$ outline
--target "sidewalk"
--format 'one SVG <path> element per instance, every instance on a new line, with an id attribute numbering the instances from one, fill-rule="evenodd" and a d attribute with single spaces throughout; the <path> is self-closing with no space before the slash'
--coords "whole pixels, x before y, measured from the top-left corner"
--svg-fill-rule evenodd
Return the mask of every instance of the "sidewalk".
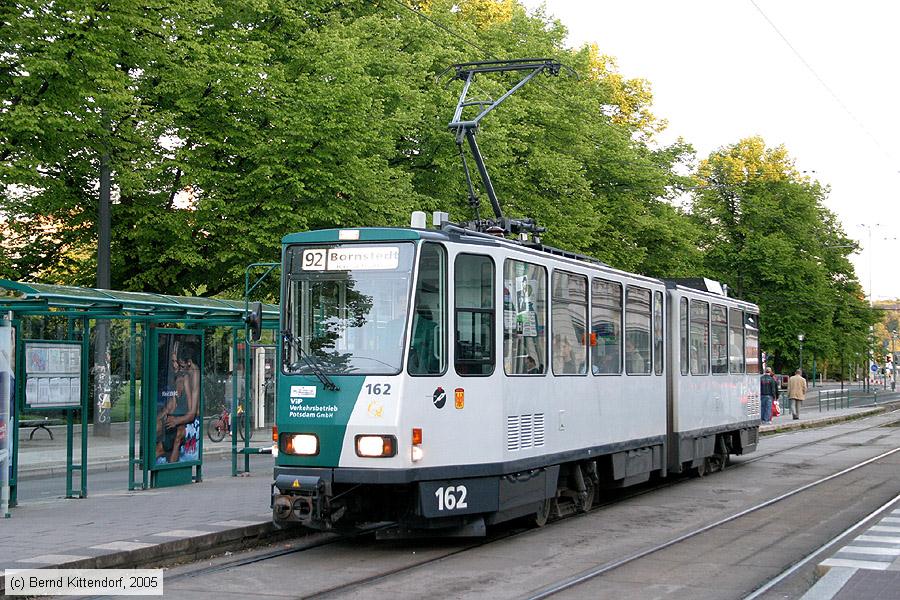
<path id="1" fill-rule="evenodd" d="M 275 531 L 271 523 L 270 497 L 271 469 L 268 463 L 254 465 L 252 472 L 239 477 L 206 475 L 201 483 L 175 487 L 127 491 L 128 441 L 127 427 L 116 427 L 111 437 L 89 436 L 88 472 L 116 471 L 122 482 L 116 489 L 93 489 L 88 477 L 88 497 L 83 499 L 35 499 L 21 493 L 9 519 L 0 519 L 0 570 L 10 568 L 121 568 L 164 564 L 237 549 L 263 538 L 270 540 Z M 53 440 L 41 429 L 29 441 L 30 429 L 20 429 L 19 465 L 18 474 L 20 483 L 51 477 L 54 483 L 65 477 L 66 455 L 66 427 L 52 427 Z M 203 445 L 204 464 L 231 456 L 231 439 L 215 443 L 206 438 Z M 270 430 L 255 430 L 251 447 L 271 446 Z M 80 432 L 75 428 L 74 462 L 80 462 Z M 4 588 L 0 577 L 0 597 Z"/>

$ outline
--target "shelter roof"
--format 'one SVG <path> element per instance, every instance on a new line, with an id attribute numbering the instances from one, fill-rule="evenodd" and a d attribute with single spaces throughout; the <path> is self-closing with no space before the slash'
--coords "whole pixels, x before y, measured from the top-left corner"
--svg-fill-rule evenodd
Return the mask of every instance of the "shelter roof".
<path id="1" fill-rule="evenodd" d="M 178 296 L 141 292 L 131 292 L 23 282 L 0 279 L 0 310 L 35 313 L 52 309 L 86 310 L 99 313 L 118 315 L 122 318 L 137 317 L 171 317 L 172 322 L 184 319 L 240 319 L 245 315 L 247 306 L 244 301 L 202 297 Z M 267 321 L 278 320 L 279 305 L 263 304 L 263 319 Z"/>

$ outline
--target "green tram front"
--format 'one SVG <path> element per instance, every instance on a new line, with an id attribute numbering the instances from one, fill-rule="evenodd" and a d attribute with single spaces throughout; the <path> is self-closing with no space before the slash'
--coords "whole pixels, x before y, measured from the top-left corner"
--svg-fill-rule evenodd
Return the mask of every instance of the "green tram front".
<path id="1" fill-rule="evenodd" d="M 346 523 L 400 518 L 408 503 L 411 477 L 407 473 L 422 456 L 411 427 L 400 427 L 420 411 L 404 412 L 411 380 L 406 374 L 422 378 L 447 372 L 446 250 L 427 238 L 447 239 L 445 235 L 401 229 L 360 229 L 310 232 L 290 235 L 284 239 L 283 264 L 281 362 L 277 416 L 278 445 L 273 490 L 273 509 L 276 522 L 292 521 L 325 530 Z M 430 408 L 433 384 L 412 393 L 425 396 Z M 358 486 L 375 483 L 363 494 L 353 492 Z"/>

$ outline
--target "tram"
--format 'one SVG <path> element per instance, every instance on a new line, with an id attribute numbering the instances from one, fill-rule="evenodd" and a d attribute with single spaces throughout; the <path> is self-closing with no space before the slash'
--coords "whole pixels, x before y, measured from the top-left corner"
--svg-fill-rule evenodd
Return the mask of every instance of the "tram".
<path id="1" fill-rule="evenodd" d="M 760 421 L 758 307 L 732 297 L 710 280 L 661 280 L 618 270 L 592 259 L 546 246 L 533 239 L 509 239 L 449 223 L 445 213 L 435 213 L 431 228 L 419 212 L 410 227 L 337 229 L 290 234 L 282 240 L 283 278 L 276 419 L 277 452 L 272 489 L 273 520 L 279 525 L 296 524 L 322 530 L 351 530 L 381 522 L 380 537 L 422 535 L 483 535 L 487 525 L 525 516 L 541 526 L 553 515 L 589 510 L 599 490 L 622 487 L 689 470 L 699 474 L 724 468 L 729 456 L 755 451 Z"/>

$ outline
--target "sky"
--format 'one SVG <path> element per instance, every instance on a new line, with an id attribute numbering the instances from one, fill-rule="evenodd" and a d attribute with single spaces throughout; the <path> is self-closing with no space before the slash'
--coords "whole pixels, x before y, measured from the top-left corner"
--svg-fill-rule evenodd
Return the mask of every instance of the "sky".
<path id="1" fill-rule="evenodd" d="M 783 144 L 799 169 L 832 189 L 824 204 L 839 217 L 846 235 L 860 242 L 863 248 L 852 257 L 861 286 L 874 300 L 900 298 L 900 150 L 895 141 L 900 138 L 900 3 L 866 0 L 853 2 L 830 0 L 617 0 L 524 0 L 531 11 L 543 5 L 548 14 L 560 20 L 569 30 L 568 47 L 595 42 L 602 53 L 615 57 L 622 76 L 649 80 L 654 98 L 652 112 L 669 123 L 659 140 L 663 144 L 681 137 L 695 147 L 698 158 L 752 135 L 761 135 L 769 148 Z"/>

